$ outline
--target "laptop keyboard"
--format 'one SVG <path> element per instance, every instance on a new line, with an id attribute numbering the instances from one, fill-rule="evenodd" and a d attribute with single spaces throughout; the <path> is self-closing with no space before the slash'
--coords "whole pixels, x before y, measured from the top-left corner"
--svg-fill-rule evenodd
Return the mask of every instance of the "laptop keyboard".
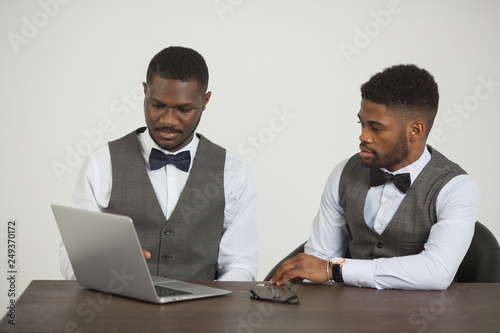
<path id="1" fill-rule="evenodd" d="M 165 287 L 163 287 L 155 285 L 156 292 L 159 298 L 160 297 L 166 297 L 171 296 L 186 295 L 191 294 L 193 293 L 182 291 L 177 289 L 173 289 Z"/>

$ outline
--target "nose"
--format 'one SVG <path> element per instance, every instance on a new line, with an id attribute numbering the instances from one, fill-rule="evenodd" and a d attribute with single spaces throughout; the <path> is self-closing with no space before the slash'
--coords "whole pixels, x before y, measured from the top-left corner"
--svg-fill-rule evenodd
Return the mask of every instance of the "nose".
<path id="1" fill-rule="evenodd" d="M 364 128 L 363 128 L 359 137 L 359 140 L 362 142 L 369 143 L 373 143 L 373 140 L 369 133 L 368 128 L 366 127 Z"/>
<path id="2" fill-rule="evenodd" d="M 179 124 L 178 118 L 176 112 L 174 108 L 166 108 L 166 109 L 160 119 L 161 122 L 164 126 L 169 127 L 174 127 Z"/>

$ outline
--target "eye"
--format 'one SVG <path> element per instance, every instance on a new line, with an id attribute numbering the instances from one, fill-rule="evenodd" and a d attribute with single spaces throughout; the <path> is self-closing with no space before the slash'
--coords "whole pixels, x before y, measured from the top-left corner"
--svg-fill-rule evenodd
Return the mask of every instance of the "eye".
<path id="1" fill-rule="evenodd" d="M 158 104 L 151 101 L 150 102 L 151 106 L 154 108 L 159 109 L 163 108 L 163 105 L 162 104 Z"/>
<path id="2" fill-rule="evenodd" d="M 193 108 L 189 107 L 182 107 L 178 108 L 179 111 L 184 113 L 187 112 L 191 111 Z"/>

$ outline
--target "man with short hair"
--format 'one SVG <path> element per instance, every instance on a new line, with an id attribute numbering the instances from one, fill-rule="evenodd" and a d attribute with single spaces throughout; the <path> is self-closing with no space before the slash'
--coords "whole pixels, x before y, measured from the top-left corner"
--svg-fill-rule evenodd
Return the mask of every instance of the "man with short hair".
<path id="1" fill-rule="evenodd" d="M 361 88 L 361 106 L 358 116 L 361 125 L 360 152 L 339 164 L 333 171 L 327 181 L 321 201 L 319 212 L 313 223 L 310 237 L 305 246 L 305 254 L 300 254 L 282 263 L 270 282 L 280 285 L 289 280 L 304 279 L 319 283 L 330 281 L 343 282 L 348 285 L 381 289 L 446 289 L 452 281 L 467 251 L 473 236 L 480 200 L 480 189 L 474 180 L 460 167 L 426 144 L 427 139 L 437 112 L 439 98 L 438 87 L 432 75 L 414 65 L 397 65 L 374 75 Z M 351 259 L 344 258 L 347 249 Z"/>
<path id="2" fill-rule="evenodd" d="M 149 65 L 144 86 L 144 109 L 147 127 L 140 128 L 98 150 L 87 159 L 78 178 L 72 202 L 72 207 L 125 215 L 132 218 L 151 274 L 181 280 L 255 280 L 257 272 L 257 254 L 259 242 L 256 220 L 256 195 L 253 177 L 249 164 L 195 132 L 212 93 L 207 91 L 209 75 L 207 66 L 202 56 L 192 49 L 181 47 L 168 47 L 154 56 Z M 61 245 L 60 253 L 62 274 L 68 279 L 74 276 L 65 248 Z"/>

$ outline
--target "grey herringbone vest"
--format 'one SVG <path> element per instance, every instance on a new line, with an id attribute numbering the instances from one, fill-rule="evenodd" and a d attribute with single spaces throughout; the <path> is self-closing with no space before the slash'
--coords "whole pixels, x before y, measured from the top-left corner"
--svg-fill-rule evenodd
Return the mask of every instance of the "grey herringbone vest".
<path id="1" fill-rule="evenodd" d="M 383 257 L 389 257 L 410 255 L 420 253 L 429 235 L 432 225 L 437 222 L 436 209 L 436 199 L 443 186 L 456 176 L 462 174 L 466 174 L 464 170 L 435 150 L 428 146 L 432 158 L 413 182 L 399 208 L 383 233 L 379 235 L 368 227 L 364 219 L 364 209 L 367 193 L 369 189 L 369 181 L 370 169 L 363 164 L 361 157 L 357 154 L 350 158 L 345 167 L 340 178 L 339 193 L 340 203 L 345 213 L 346 220 L 353 238 L 349 245 L 350 257 L 357 259 L 371 259 Z"/>
<path id="2" fill-rule="evenodd" d="M 107 212 L 126 215 L 132 218 L 142 247 L 151 253 L 151 258 L 147 260 L 151 274 L 181 280 L 213 280 L 217 278 L 217 264 L 220 240 L 223 234 L 224 210 L 225 206 L 224 181 L 225 150 L 199 134 L 199 144 L 188 179 L 173 212 L 167 221 L 159 204 L 147 173 L 146 164 L 140 150 L 137 134 L 146 129 L 141 128 L 109 144 L 112 166 L 112 192 Z"/>

